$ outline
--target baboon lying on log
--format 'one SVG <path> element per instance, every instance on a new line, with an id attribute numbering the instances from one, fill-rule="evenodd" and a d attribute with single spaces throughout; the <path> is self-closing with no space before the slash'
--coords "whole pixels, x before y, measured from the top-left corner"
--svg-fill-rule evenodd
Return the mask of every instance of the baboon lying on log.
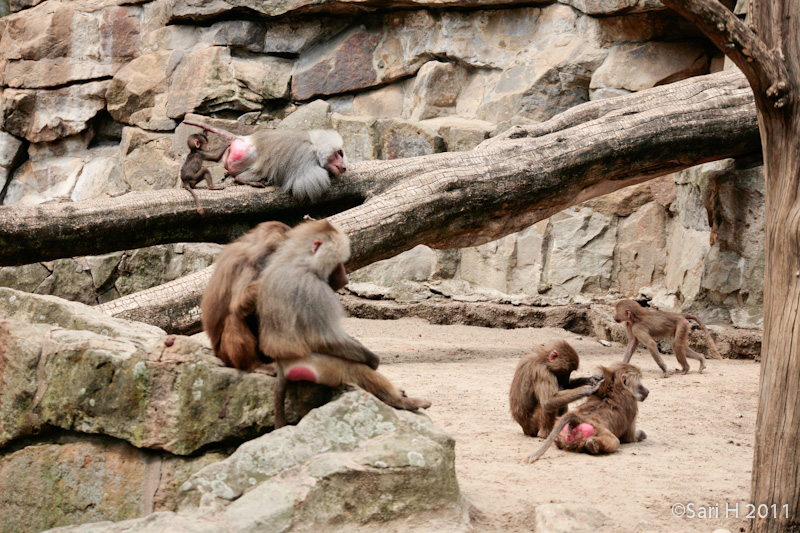
<path id="1" fill-rule="evenodd" d="M 184 121 L 184 124 L 196 126 L 230 139 L 230 145 L 222 157 L 224 166 L 237 183 L 259 187 L 274 185 L 298 199 L 307 198 L 314 202 L 319 201 L 330 187 L 331 178 L 335 178 L 347 171 L 347 159 L 343 150 L 343 140 L 335 130 L 260 130 L 249 136 L 240 137 L 224 130 L 193 121 Z"/>

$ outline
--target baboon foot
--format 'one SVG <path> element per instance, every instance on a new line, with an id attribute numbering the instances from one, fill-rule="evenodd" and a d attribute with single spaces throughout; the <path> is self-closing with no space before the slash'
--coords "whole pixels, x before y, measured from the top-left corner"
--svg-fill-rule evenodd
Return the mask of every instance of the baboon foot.
<path id="1" fill-rule="evenodd" d="M 426 400 L 415 398 L 410 398 L 404 396 L 393 401 L 390 405 L 396 408 L 405 410 L 414 411 L 421 409 L 426 409 L 431 406 L 431 402 Z"/>
<path id="2" fill-rule="evenodd" d="M 586 440 L 585 449 L 591 454 L 600 454 L 600 449 L 599 444 L 595 438 L 590 438 Z"/>

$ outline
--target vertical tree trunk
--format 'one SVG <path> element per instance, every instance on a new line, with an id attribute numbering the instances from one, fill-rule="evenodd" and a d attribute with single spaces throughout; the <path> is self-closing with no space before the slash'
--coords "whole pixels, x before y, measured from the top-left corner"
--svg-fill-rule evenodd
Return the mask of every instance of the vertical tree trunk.
<path id="1" fill-rule="evenodd" d="M 768 48 L 780 51 L 789 75 L 789 96 L 786 107 L 777 108 L 764 98 L 756 96 L 763 147 L 766 182 L 766 199 L 764 321 L 759 405 L 757 418 L 751 493 L 756 517 L 751 530 L 758 532 L 800 531 L 800 116 L 800 82 L 800 3 L 796 0 L 752 0 L 750 16 L 755 29 Z"/>
<path id="2" fill-rule="evenodd" d="M 757 417 L 751 493 L 752 508 L 741 509 L 741 513 L 750 513 L 752 532 L 800 532 L 800 115 L 800 0 L 750 0 L 749 29 L 737 19 L 717 0 L 662 0 L 665 4 L 691 20 L 725 53 L 742 69 L 753 89 L 758 115 L 765 166 L 766 192 L 764 323 L 759 404 Z"/>

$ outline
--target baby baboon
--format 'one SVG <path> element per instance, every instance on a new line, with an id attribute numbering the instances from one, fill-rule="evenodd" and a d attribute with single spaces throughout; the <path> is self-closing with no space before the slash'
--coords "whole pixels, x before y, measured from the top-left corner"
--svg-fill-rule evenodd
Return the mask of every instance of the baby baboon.
<path id="1" fill-rule="evenodd" d="M 258 351 L 258 329 L 257 318 L 255 314 L 258 283 L 258 278 L 278 246 L 283 242 L 290 227 L 282 223 L 273 221 L 261 223 L 250 231 L 227 245 L 220 254 L 215 264 L 215 268 L 201 301 L 203 327 L 211 342 L 215 354 L 228 366 L 247 371 L 252 371 L 257 368 L 262 369 L 264 364 L 270 362 L 270 358 Z"/>
<path id="2" fill-rule="evenodd" d="M 637 367 L 623 362 L 618 362 L 607 368 L 601 367 L 603 381 L 597 392 L 589 396 L 585 403 L 561 417 L 539 450 L 527 458 L 526 462 L 531 463 L 539 459 L 547 450 L 554 440 L 559 448 L 577 452 L 585 452 L 593 454 L 611 453 L 617 450 L 621 442 L 638 442 L 646 439 L 646 434 L 634 426 L 638 410 L 637 401 L 644 401 L 649 394 L 649 390 L 641 384 L 641 372 Z"/>
<path id="3" fill-rule="evenodd" d="M 277 250 L 261 276 L 257 306 L 260 350 L 277 361 L 279 381 L 275 398 L 275 427 L 285 425 L 284 402 L 286 381 L 307 381 L 330 386 L 354 384 L 374 394 L 387 404 L 397 408 L 412 410 L 429 407 L 431 402 L 407 397 L 376 371 L 379 361 L 376 355 L 344 331 L 341 324 L 343 311 L 334 290 L 342 287 L 348 282 L 344 265 L 350 254 L 349 238 L 326 220 L 316 221 L 302 222 L 286 234 L 286 240 Z"/>
<path id="4" fill-rule="evenodd" d="M 209 190 L 219 190 L 224 189 L 224 186 L 214 186 L 211 172 L 203 166 L 203 162 L 207 160 L 216 162 L 222 158 L 224 152 L 228 149 L 228 145 L 224 146 L 218 151 L 214 153 L 208 152 L 208 139 L 204 133 L 190 135 L 187 141 L 190 151 L 180 171 L 180 176 L 183 187 L 190 192 L 195 202 L 198 213 L 202 215 L 204 212 L 194 191 L 195 186 L 205 179 Z"/>
<path id="5" fill-rule="evenodd" d="M 666 377 L 669 373 L 666 365 L 658 352 L 657 345 L 653 338 L 660 338 L 674 335 L 672 346 L 676 357 L 682 368 L 681 373 L 685 374 L 690 370 L 686 355 L 700 362 L 699 374 L 705 369 L 705 359 L 703 355 L 692 350 L 688 346 L 688 337 L 691 327 L 688 319 L 696 321 L 703 331 L 707 340 L 711 353 L 718 359 L 723 359 L 705 326 L 696 315 L 689 313 L 675 313 L 657 310 L 643 307 L 633 300 L 624 299 L 616 302 L 614 317 L 615 322 L 626 322 L 628 345 L 623 361 L 629 363 L 639 342 L 645 345 Z"/>
<path id="6" fill-rule="evenodd" d="M 556 417 L 564 413 L 569 403 L 593 393 L 598 389 L 601 380 L 597 378 L 582 378 L 571 380 L 569 375 L 579 367 L 579 357 L 573 348 L 565 341 L 554 341 L 523 358 L 518 365 L 511 385 L 509 397 L 512 415 L 521 426 L 525 435 L 536 436 L 541 432 L 545 436 L 552 428 Z"/>

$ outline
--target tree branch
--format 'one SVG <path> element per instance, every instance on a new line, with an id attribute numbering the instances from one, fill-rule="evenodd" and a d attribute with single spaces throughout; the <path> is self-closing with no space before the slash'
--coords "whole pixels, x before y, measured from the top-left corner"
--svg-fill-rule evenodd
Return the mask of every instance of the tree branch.
<path id="1" fill-rule="evenodd" d="M 117 198 L 69 203 L 0 207 L 0 267 L 82 255 L 93 255 L 171 242 L 227 242 L 261 221 L 275 219 L 293 223 L 306 214 L 326 216 L 357 206 L 347 217 L 337 218 L 355 240 L 368 239 L 381 249 L 364 245 L 372 252 L 354 256 L 353 266 L 361 266 L 424 242 L 436 247 L 462 247 L 486 242 L 518 230 L 580 201 L 702 162 L 740 154 L 750 149 L 757 133 L 752 97 L 741 74 L 722 73 L 653 89 L 617 99 L 586 103 L 533 128 L 517 130 L 470 151 L 388 161 L 372 161 L 355 164 L 332 188 L 323 204 L 306 205 L 274 191 L 232 186 L 222 191 L 198 191 L 206 216 L 197 215 L 189 194 L 180 189 L 130 193 Z M 375 227 L 365 233 L 355 230 L 368 222 Z M 616 175 L 609 184 L 607 167 L 615 168 Z"/>
<path id="2" fill-rule="evenodd" d="M 362 203 L 370 190 L 379 188 L 368 172 L 344 174 L 322 203 L 307 205 L 271 188 L 260 189 L 244 186 L 230 186 L 220 191 L 195 190 L 206 214 L 198 215 L 194 202 L 188 192 L 180 188 L 141 192 L 131 192 L 118 197 L 75 202 L 42 204 L 31 206 L 0 206 L 0 266 L 16 265 L 82 255 L 96 255 L 109 252 L 175 242 L 208 242 L 227 243 L 263 220 L 274 219 L 299 222 L 306 213 L 316 217 L 327 216 Z"/>
<path id="3" fill-rule="evenodd" d="M 760 151 L 760 143 L 752 93 L 742 73 L 730 71 L 664 86 L 610 101 L 587 103 L 534 128 L 520 129 L 499 140 L 490 140 L 470 152 L 448 153 L 400 160 L 371 162 L 354 173 L 359 177 L 370 174 L 375 184 L 364 203 L 330 218 L 351 237 L 352 256 L 348 266 L 350 270 L 396 255 L 421 243 L 437 248 L 455 248 L 482 244 L 523 229 L 572 205 L 649 179 L 709 161 Z M 190 317 L 176 326 L 173 318 L 164 319 L 177 294 L 190 293 L 186 306 L 196 305 L 210 273 L 209 269 L 183 279 L 104 304 L 100 308 L 113 315 L 141 320 L 177 332 L 187 332 L 182 324 L 197 325 Z M 141 301 L 152 302 L 145 310 Z"/>
<path id="4" fill-rule="evenodd" d="M 775 50 L 770 50 L 763 41 L 729 10 L 717 0 L 661 0 L 665 5 L 676 11 L 695 25 L 724 53 L 731 58 L 747 77 L 755 93 L 764 95 L 776 109 L 784 108 L 788 103 L 791 96 L 789 75 L 783 60 Z"/>

